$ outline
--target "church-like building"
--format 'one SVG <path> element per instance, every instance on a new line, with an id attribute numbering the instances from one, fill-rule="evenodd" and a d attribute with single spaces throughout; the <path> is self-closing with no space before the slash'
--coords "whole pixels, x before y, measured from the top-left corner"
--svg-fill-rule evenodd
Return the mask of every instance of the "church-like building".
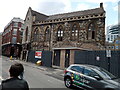
<path id="1" fill-rule="evenodd" d="M 23 33 L 23 38 L 22 42 L 23 46 L 21 58 L 27 60 L 28 53 L 30 50 L 37 51 L 52 51 L 53 53 L 53 65 L 59 66 L 62 68 L 66 67 L 71 64 L 74 63 L 74 51 L 79 50 L 100 50 L 104 49 L 105 39 L 105 11 L 103 5 L 103 3 L 100 3 L 100 7 L 92 9 L 82 11 L 78 11 L 74 12 L 60 14 L 50 15 L 49 16 L 35 11 L 30 8 L 29 8 L 25 18 L 25 29 Z"/>

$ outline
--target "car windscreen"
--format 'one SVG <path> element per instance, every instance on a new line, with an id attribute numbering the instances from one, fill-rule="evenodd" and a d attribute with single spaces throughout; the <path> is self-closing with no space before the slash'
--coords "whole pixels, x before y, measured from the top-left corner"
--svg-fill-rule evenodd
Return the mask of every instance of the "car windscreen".
<path id="1" fill-rule="evenodd" d="M 116 78 L 115 76 L 106 70 L 102 68 L 98 68 L 100 69 L 96 69 L 100 72 L 99 73 L 101 76 L 102 77 L 105 79 L 111 79 L 109 80 Z"/>

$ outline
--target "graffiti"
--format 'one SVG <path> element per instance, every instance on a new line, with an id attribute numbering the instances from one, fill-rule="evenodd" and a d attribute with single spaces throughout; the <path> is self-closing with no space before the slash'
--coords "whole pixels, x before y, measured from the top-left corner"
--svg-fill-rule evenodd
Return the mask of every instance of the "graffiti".
<path id="1" fill-rule="evenodd" d="M 78 83 L 84 85 L 85 84 L 89 84 L 91 82 L 87 80 L 82 76 L 84 75 L 80 74 L 74 74 L 73 78 L 75 83 Z"/>

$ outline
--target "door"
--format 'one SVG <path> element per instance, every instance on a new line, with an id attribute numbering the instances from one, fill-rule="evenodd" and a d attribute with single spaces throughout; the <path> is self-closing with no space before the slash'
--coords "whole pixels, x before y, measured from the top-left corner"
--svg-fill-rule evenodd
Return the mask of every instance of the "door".
<path id="1" fill-rule="evenodd" d="M 54 50 L 54 56 L 53 65 L 60 66 L 60 50 Z"/>
<path id="2" fill-rule="evenodd" d="M 27 59 L 26 58 L 26 51 L 23 51 L 23 60 Z"/>
<path id="3" fill-rule="evenodd" d="M 11 46 L 10 52 L 10 56 L 14 56 L 14 51 L 15 51 L 13 46 L 12 48 Z"/>
<path id="4" fill-rule="evenodd" d="M 65 55 L 65 67 L 67 68 L 69 66 L 70 56 L 70 50 L 66 50 Z"/>

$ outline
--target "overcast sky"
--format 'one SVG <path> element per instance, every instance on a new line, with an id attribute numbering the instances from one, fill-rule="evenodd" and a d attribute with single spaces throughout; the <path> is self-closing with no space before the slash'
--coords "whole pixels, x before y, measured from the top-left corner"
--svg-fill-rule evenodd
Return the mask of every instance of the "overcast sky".
<path id="1" fill-rule="evenodd" d="M 3 31 L 5 26 L 10 22 L 13 17 L 19 17 L 24 20 L 29 7 L 30 7 L 34 10 L 47 15 L 51 15 L 55 14 L 71 12 L 76 11 L 84 10 L 88 9 L 97 8 L 101 5 L 99 5 L 102 1 L 106 12 L 106 26 L 111 25 L 117 24 L 118 22 L 118 1 L 120 0 L 1 0 L 0 3 L 0 32 L 2 32 Z"/>

